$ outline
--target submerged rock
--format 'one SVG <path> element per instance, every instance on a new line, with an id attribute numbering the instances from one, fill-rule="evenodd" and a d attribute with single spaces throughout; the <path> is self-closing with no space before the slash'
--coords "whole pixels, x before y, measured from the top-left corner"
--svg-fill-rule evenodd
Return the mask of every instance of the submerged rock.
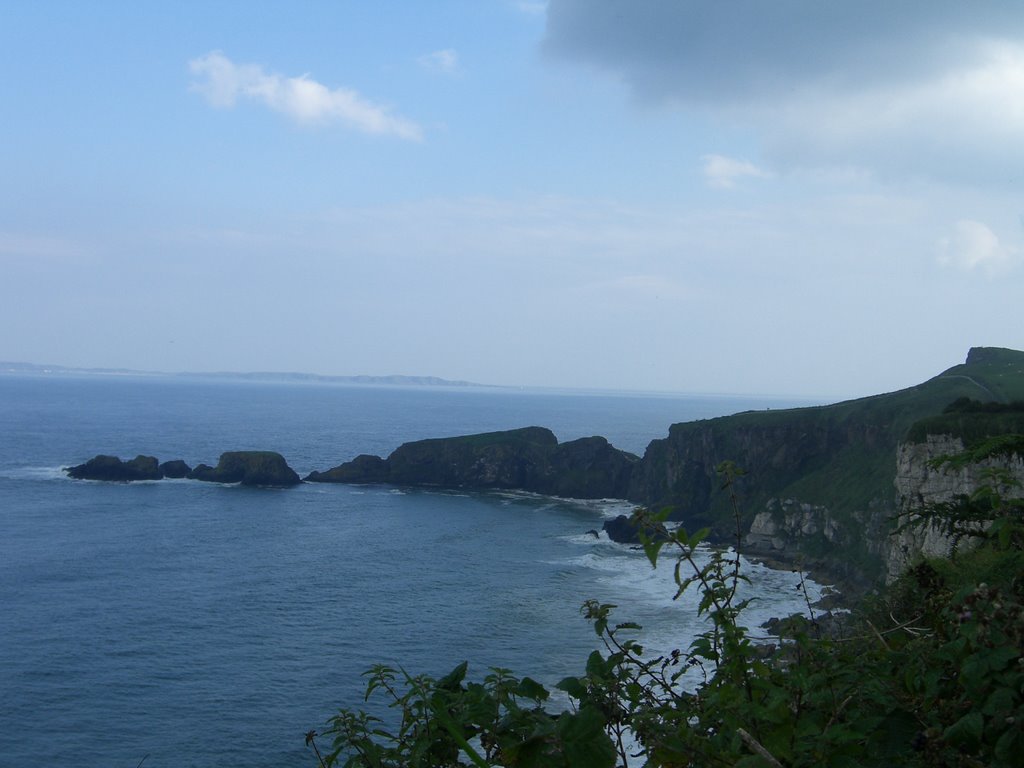
<path id="1" fill-rule="evenodd" d="M 200 464 L 188 474 L 188 478 L 202 481 L 226 483 L 239 483 L 243 485 L 264 486 L 292 486 L 302 482 L 297 473 L 289 467 L 281 454 L 269 451 L 238 451 L 222 453 L 216 467 Z"/>
<path id="2" fill-rule="evenodd" d="M 123 461 L 118 457 L 106 455 L 98 455 L 83 464 L 64 469 L 71 478 L 80 479 L 123 482 L 161 479 L 162 475 L 159 468 L 158 461 L 155 457 L 140 455 L 128 461 Z"/>

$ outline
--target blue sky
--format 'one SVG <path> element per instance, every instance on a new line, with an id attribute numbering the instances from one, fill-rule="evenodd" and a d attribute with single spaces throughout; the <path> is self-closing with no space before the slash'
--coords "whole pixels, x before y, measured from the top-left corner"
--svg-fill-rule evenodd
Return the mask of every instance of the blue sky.
<path id="1" fill-rule="evenodd" d="M 1024 112 L 1024 17 L 1016 3 L 890 2 L 583 0 L 356 3 L 40 2 L 0 5 L 0 359 L 90 367 L 429 375 L 501 384 L 703 392 L 772 393 L 834 398 L 869 394 L 912 385 L 962 360 L 971 345 L 1022 347 Z"/>

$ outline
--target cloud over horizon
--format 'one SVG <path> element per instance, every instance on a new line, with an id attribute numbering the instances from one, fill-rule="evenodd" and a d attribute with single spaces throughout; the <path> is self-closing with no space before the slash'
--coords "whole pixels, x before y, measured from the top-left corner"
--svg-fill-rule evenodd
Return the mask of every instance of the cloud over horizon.
<path id="1" fill-rule="evenodd" d="M 291 77 L 267 73 L 257 64 L 236 64 L 220 51 L 213 51 L 189 62 L 190 72 L 198 78 L 190 88 L 201 94 L 211 106 L 224 109 L 233 108 L 240 99 L 248 99 L 281 113 L 300 123 L 319 123 L 336 122 L 367 134 L 386 135 L 413 141 L 423 140 L 423 129 L 415 122 L 393 114 L 389 108 L 369 101 L 353 89 L 341 87 L 331 89 L 306 75 Z"/>

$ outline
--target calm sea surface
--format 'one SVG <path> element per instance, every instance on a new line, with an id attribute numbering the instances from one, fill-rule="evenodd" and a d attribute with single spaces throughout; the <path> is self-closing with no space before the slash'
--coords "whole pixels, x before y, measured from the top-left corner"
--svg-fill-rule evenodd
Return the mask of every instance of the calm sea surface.
<path id="1" fill-rule="evenodd" d="M 0 766 L 64 765 L 87 768 L 214 766 L 316 766 L 302 739 L 341 706 L 362 704 L 363 671 L 374 663 L 401 664 L 410 671 L 443 674 L 466 658 L 479 678 L 496 665 L 549 682 L 580 671 L 597 638 L 578 612 L 584 598 L 619 604 L 619 618 L 644 624 L 646 645 L 664 649 L 687 644 L 695 627 L 692 605 L 672 603 L 668 569 L 652 570 L 641 554 L 586 533 L 629 507 L 619 501 L 580 502 L 517 494 L 472 494 L 308 484 L 282 491 L 180 481 L 112 484 L 68 480 L 60 470 L 101 453 L 214 463 L 224 450 L 266 449 L 280 451 L 300 474 L 328 468 L 362 453 L 385 455 L 407 440 L 537 425 L 550 427 L 562 441 L 597 434 L 636 454 L 676 422 L 789 403 L 773 399 L 572 394 L 481 389 L 383 388 L 305 384 L 279 385 L 152 378 L 19 376 L 0 376 Z M 750 566 L 758 601 L 748 624 L 802 607 L 793 575 Z"/>

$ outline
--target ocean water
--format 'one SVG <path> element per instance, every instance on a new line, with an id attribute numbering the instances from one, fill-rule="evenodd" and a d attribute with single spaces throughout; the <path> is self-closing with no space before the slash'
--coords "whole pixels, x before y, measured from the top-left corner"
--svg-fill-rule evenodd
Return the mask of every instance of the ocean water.
<path id="1" fill-rule="evenodd" d="M 302 737 L 341 707 L 362 704 L 363 671 L 376 662 L 403 666 L 410 671 L 442 674 L 468 658 L 472 677 L 498 665 L 549 683 L 580 671 L 597 638 L 578 610 L 588 597 L 619 605 L 617 618 L 643 623 L 645 644 L 663 650 L 687 645 L 697 626 L 691 600 L 673 602 L 670 569 L 652 569 L 641 553 L 587 533 L 631 506 L 615 500 L 585 502 L 512 493 L 465 493 L 307 484 L 282 491 L 180 481 L 111 484 L 69 480 L 60 470 L 102 452 L 129 458 L 140 453 L 212 464 L 224 450 L 279 450 L 300 474 L 326 469 L 361 453 L 385 455 L 406 440 L 536 425 L 548 426 L 563 440 L 601 433 L 619 447 L 639 453 L 674 422 L 795 403 L 768 398 L 636 396 L 462 388 L 381 388 L 309 384 L 267 384 L 138 377 L 0 376 L 0 767 L 55 763 L 84 768 L 255 766 L 315 766 Z M 802 608 L 795 575 L 749 565 L 754 603 L 748 625 Z"/>

